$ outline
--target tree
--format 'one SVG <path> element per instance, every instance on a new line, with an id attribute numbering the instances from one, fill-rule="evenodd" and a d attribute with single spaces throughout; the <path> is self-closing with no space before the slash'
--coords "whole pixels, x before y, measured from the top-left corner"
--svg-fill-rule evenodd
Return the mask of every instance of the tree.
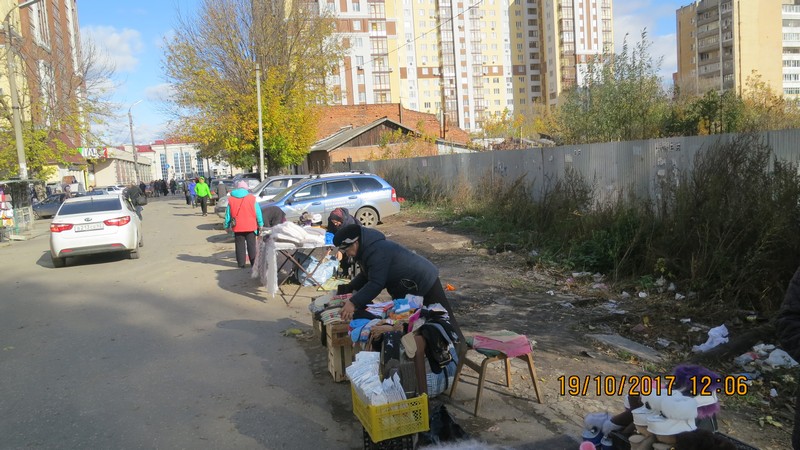
<path id="1" fill-rule="evenodd" d="M 200 143 L 210 153 L 226 153 L 231 164 L 249 168 L 258 155 L 258 119 L 255 62 L 265 69 L 261 72 L 262 112 L 265 157 L 268 171 L 272 173 L 287 165 L 300 163 L 315 139 L 317 104 L 326 102 L 329 93 L 324 81 L 327 74 L 332 73 L 343 52 L 342 44 L 333 39 L 334 23 L 332 17 L 316 11 L 316 4 L 301 2 L 278 2 L 243 0 L 203 0 L 195 17 L 180 18 L 174 37 L 166 43 L 164 65 L 167 80 L 173 84 L 174 94 L 170 101 L 177 122 L 173 133 Z"/>
<path id="2" fill-rule="evenodd" d="M 647 33 L 643 30 L 640 42 L 631 49 L 625 37 L 621 54 L 606 54 L 590 62 L 581 84 L 565 92 L 557 114 L 559 133 L 565 143 L 583 143 L 647 139 L 661 136 L 669 108 L 669 102 L 657 74 L 661 61 L 653 61 L 648 51 L 651 44 L 647 39 Z"/>
<path id="3" fill-rule="evenodd" d="M 77 54 L 77 68 L 72 59 L 59 55 L 54 56 L 37 46 L 32 53 L 18 59 L 27 77 L 20 89 L 20 104 L 23 120 L 22 127 L 26 161 L 30 178 L 45 179 L 51 175 L 53 163 L 65 163 L 66 158 L 77 153 L 76 147 L 102 144 L 102 138 L 91 133 L 92 125 L 102 125 L 112 117 L 113 106 L 109 99 L 111 85 L 110 80 L 115 70 L 99 52 L 90 39 L 86 39 Z M 8 97 L 2 96 L 0 100 L 0 171 L 0 177 L 18 176 L 19 166 L 12 123 L 12 109 Z M 50 68 L 44 71 L 41 67 Z"/>
<path id="4" fill-rule="evenodd" d="M 774 130 L 800 127 L 800 113 L 797 102 L 786 99 L 773 91 L 770 85 L 763 81 L 761 75 L 754 70 L 746 81 L 741 100 L 744 105 L 744 117 L 741 131 L 759 131 Z"/>

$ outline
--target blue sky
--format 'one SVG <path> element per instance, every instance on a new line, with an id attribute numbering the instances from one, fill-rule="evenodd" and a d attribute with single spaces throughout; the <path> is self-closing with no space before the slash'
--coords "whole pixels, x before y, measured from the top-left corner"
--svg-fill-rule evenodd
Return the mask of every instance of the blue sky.
<path id="1" fill-rule="evenodd" d="M 83 40 L 93 42 L 111 61 L 116 69 L 112 99 L 115 103 L 118 116 L 103 133 L 112 145 L 131 143 L 127 117 L 128 108 L 137 101 L 143 100 L 131 109 L 133 117 L 136 144 L 145 144 L 164 137 L 168 118 L 160 109 L 160 102 L 169 90 L 162 74 L 162 43 L 165 36 L 169 36 L 176 24 L 179 10 L 182 15 L 192 14 L 200 0 L 132 0 L 112 2 L 105 0 L 78 0 L 78 12 Z M 662 78 L 669 83 L 676 66 L 675 10 L 691 1 L 613 0 L 615 45 L 619 48 L 626 33 L 630 35 L 629 42 L 638 42 L 641 31 L 646 28 L 652 44 L 651 53 L 655 56 L 664 56 L 661 71 Z"/>

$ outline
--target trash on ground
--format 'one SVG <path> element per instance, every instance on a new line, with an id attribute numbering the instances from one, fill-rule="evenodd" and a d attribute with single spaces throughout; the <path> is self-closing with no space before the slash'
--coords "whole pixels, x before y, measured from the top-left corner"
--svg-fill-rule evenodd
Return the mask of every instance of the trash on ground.
<path id="1" fill-rule="evenodd" d="M 693 346 L 692 350 L 697 353 L 705 352 L 729 341 L 728 337 L 729 333 L 726 326 L 723 324 L 708 331 L 708 340 L 702 344 Z"/>
<path id="2" fill-rule="evenodd" d="M 569 302 L 564 301 L 562 302 L 558 302 L 559 305 L 566 308 L 574 308 L 574 306 L 573 304 Z"/>
<path id="3" fill-rule="evenodd" d="M 677 287 L 674 282 L 673 284 L 672 281 L 668 286 L 667 291 L 672 292 L 676 291 L 677 289 Z"/>
<path id="4" fill-rule="evenodd" d="M 638 293 L 638 297 L 643 299 L 648 297 L 648 294 L 646 292 L 642 291 L 641 291 Z"/>
<path id="5" fill-rule="evenodd" d="M 672 342 L 666 339 L 662 338 L 657 338 L 656 343 L 657 341 L 657 344 L 665 348 L 670 346 Z"/>
<path id="6" fill-rule="evenodd" d="M 691 323 L 691 319 L 689 318 L 682 318 L 684 319 L 680 319 L 680 322 L 685 324 L 687 323 Z"/>
<path id="7" fill-rule="evenodd" d="M 621 294 L 621 298 L 623 299 L 627 299 L 631 297 L 631 296 L 628 292 L 624 291 Z"/>
<path id="8" fill-rule="evenodd" d="M 675 300 L 680 301 L 685 299 L 687 297 L 679 293 L 676 293 L 675 296 Z"/>

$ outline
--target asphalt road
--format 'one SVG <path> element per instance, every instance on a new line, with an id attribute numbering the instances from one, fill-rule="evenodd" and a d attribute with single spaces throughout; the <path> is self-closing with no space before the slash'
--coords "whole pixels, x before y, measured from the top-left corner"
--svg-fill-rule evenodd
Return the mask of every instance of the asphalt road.
<path id="1" fill-rule="evenodd" d="M 233 244 L 219 228 L 217 216 L 200 217 L 199 210 L 186 206 L 181 197 L 152 199 L 144 211 L 144 246 L 139 260 L 130 260 L 120 254 L 69 259 L 65 268 L 55 269 L 50 265 L 47 220 L 38 220 L 31 240 L 0 245 L 0 448 L 75 449 L 263 449 L 360 448 L 361 428 L 350 411 L 348 383 L 334 384 L 324 371 L 323 350 L 309 351 L 297 339 L 282 336 L 282 331 L 297 325 L 307 329 L 307 298 L 299 298 L 289 308 L 279 299 L 268 299 L 246 269 L 237 269 L 233 256 Z"/>

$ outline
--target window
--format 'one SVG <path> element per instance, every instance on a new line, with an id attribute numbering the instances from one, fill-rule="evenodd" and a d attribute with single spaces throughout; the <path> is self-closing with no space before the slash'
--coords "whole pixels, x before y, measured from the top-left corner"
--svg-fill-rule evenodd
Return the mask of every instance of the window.
<path id="1" fill-rule="evenodd" d="M 326 197 L 345 195 L 353 192 L 353 188 L 352 183 L 348 180 L 341 180 L 339 181 L 330 181 L 326 183 Z"/>
<path id="2" fill-rule="evenodd" d="M 322 183 L 316 183 L 304 187 L 298 190 L 294 195 L 294 199 L 300 200 L 304 200 L 309 199 L 318 198 L 322 196 Z"/>
<path id="3" fill-rule="evenodd" d="M 361 21 L 359 20 L 354 20 L 352 24 L 353 24 L 353 30 L 356 31 L 361 31 Z"/>
<path id="4" fill-rule="evenodd" d="M 353 2 L 352 7 L 353 7 L 352 9 L 353 11 L 358 12 L 360 11 L 360 3 L 358 2 Z"/>
<path id="5" fill-rule="evenodd" d="M 364 57 L 362 56 L 356 56 L 356 65 L 359 66 L 363 66 L 364 62 Z"/>
<path id="6" fill-rule="evenodd" d="M 366 177 L 362 178 L 359 177 L 352 180 L 356 185 L 359 191 L 364 192 L 376 191 L 382 189 L 381 183 L 375 179 Z"/>

